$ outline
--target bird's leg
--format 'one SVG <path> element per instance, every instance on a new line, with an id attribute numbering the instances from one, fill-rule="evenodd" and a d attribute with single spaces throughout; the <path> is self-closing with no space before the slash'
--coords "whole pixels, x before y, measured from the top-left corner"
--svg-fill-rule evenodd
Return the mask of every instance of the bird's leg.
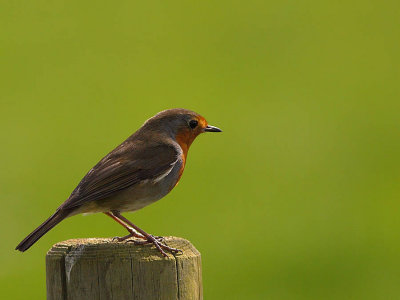
<path id="1" fill-rule="evenodd" d="M 147 233 L 132 223 L 118 212 L 113 210 L 112 214 L 117 218 L 121 220 L 125 223 L 129 225 L 145 237 L 146 237 L 148 243 L 153 243 L 155 246 L 164 257 L 168 257 L 164 250 L 171 251 L 169 252 L 176 253 L 181 252 L 182 254 L 182 250 L 170 247 L 159 241 L 158 237 L 154 237 L 154 236 Z M 136 242 L 139 244 L 143 244 L 143 242 Z"/>
<path id="2" fill-rule="evenodd" d="M 130 234 L 127 235 L 122 237 L 114 237 L 114 239 L 120 241 L 120 242 L 125 240 L 131 237 L 136 237 L 146 240 L 148 239 L 144 236 L 138 233 L 134 228 L 130 227 L 124 222 L 119 218 L 112 213 L 108 212 L 105 212 L 106 215 L 109 216 L 125 228 L 127 229 Z"/>
<path id="3" fill-rule="evenodd" d="M 112 239 L 121 242 L 132 237 L 143 239 L 145 241 L 141 241 L 131 240 L 136 244 L 140 244 L 140 245 L 148 243 L 150 243 L 147 238 L 139 233 L 133 228 L 129 226 L 123 221 L 112 213 L 110 212 L 106 212 L 105 214 L 109 216 L 121 225 L 128 230 L 129 234 L 125 236 L 121 237 L 115 237 Z M 155 237 L 157 240 L 162 241 L 164 237 L 160 237 L 159 236 Z"/>

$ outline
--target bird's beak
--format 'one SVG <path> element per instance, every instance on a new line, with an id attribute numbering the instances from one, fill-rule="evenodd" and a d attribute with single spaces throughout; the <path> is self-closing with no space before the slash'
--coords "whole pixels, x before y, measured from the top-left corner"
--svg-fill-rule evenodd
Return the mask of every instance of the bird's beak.
<path id="1" fill-rule="evenodd" d="M 204 130 L 206 132 L 222 132 L 222 130 L 217 127 L 209 125 L 208 124 Z"/>

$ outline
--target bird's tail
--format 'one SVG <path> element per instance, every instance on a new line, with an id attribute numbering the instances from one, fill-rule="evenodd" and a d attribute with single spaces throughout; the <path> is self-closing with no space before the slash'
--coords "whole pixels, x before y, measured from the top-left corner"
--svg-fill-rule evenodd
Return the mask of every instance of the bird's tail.
<path id="1" fill-rule="evenodd" d="M 45 221 L 31 233 L 25 238 L 17 245 L 16 250 L 23 252 L 30 248 L 34 243 L 38 240 L 51 229 L 59 223 L 69 215 L 68 211 L 61 210 L 57 210 L 56 212 Z"/>

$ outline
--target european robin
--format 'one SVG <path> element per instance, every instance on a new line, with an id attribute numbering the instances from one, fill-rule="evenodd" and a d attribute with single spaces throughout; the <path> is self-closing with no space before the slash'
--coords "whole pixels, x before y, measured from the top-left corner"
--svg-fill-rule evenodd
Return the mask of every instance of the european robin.
<path id="1" fill-rule="evenodd" d="M 181 250 L 169 247 L 162 242 L 162 237 L 156 237 L 147 233 L 122 216 L 120 212 L 136 211 L 166 196 L 178 183 L 184 170 L 189 147 L 197 136 L 204 132 L 222 132 L 219 128 L 209 125 L 204 117 L 192 111 L 184 109 L 170 109 L 161 112 L 149 119 L 133 134 L 107 155 L 88 172 L 73 191 L 67 200 L 58 207 L 54 214 L 45 221 L 23 240 L 19 244 L 16 249 L 23 252 L 30 248 L 35 242 L 65 218 L 82 213 L 105 213 L 127 229 L 129 234 L 123 237 L 117 237 L 118 242 L 134 237 L 142 240 L 132 240 L 135 244 L 152 243 L 166 257 L 165 251 L 176 252 Z"/>

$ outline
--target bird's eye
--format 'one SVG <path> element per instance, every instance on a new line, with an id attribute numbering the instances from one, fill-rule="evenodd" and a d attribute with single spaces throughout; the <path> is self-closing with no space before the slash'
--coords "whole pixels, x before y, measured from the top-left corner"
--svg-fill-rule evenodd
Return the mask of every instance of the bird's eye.
<path id="1" fill-rule="evenodd" d="M 196 120 L 192 120 L 189 122 L 189 126 L 193 129 L 198 125 L 198 121 Z"/>

